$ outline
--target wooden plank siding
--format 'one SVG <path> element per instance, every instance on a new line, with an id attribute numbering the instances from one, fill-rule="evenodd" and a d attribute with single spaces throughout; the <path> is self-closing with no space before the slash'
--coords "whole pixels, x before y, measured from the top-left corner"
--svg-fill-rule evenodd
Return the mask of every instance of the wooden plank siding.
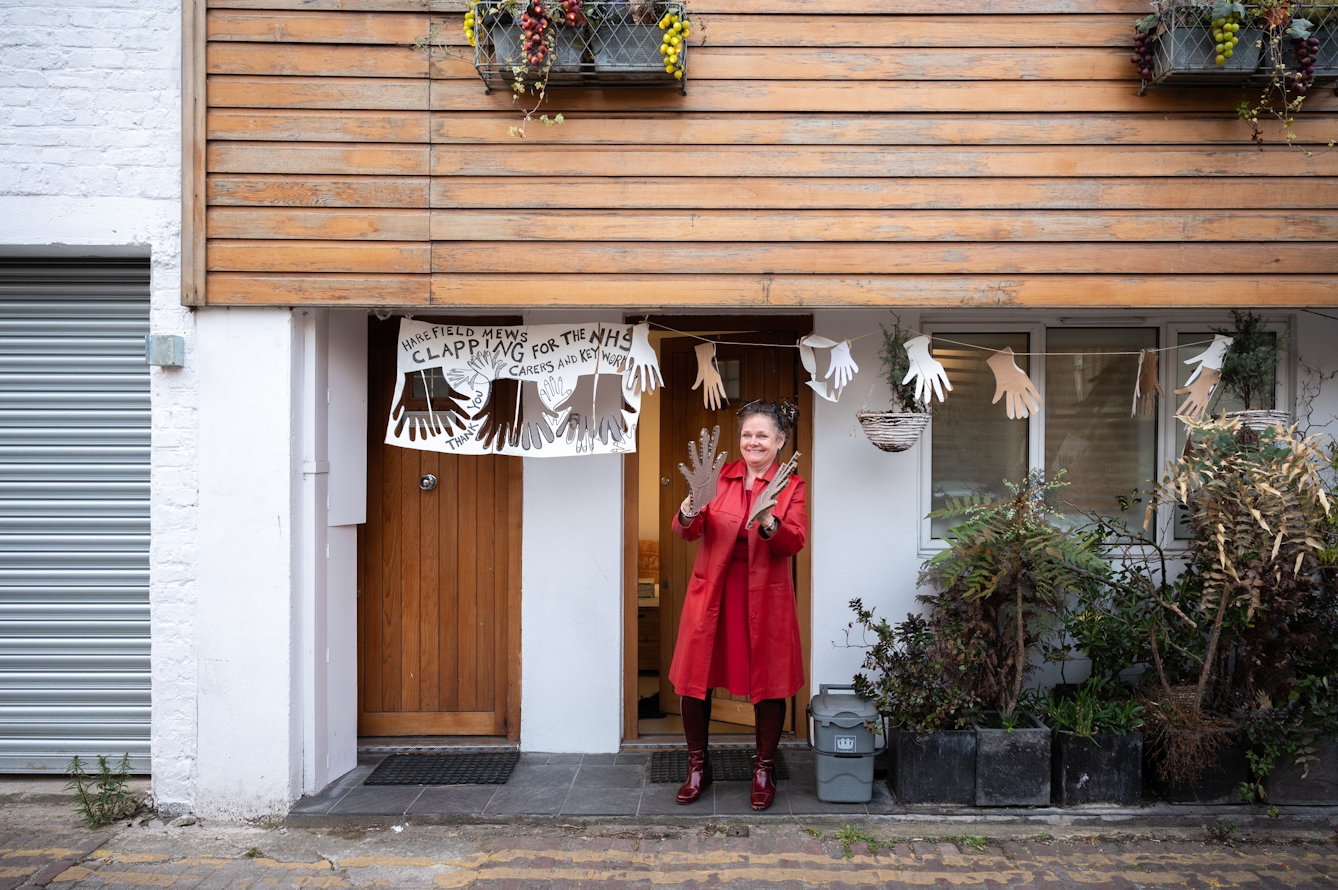
<path id="1" fill-rule="evenodd" d="M 1294 128 L 1298 145 L 1285 146 L 1275 125 L 1260 148 L 1236 114 L 1240 89 L 1164 89 L 1140 97 L 1130 58 L 1133 19 L 1147 13 L 1144 0 L 945 0 L 931 13 L 912 0 L 867 0 L 859 14 L 816 14 L 811 0 L 687 0 L 694 23 L 687 95 L 670 90 L 554 90 L 542 111 L 566 118 L 560 127 L 531 123 L 523 140 L 507 133 L 520 117 L 506 91 L 485 92 L 460 31 L 463 0 L 207 0 L 199 92 L 207 106 L 191 149 L 202 154 L 205 293 L 208 304 L 450 307 L 601 306 L 634 309 L 912 305 L 1139 306 L 1338 305 L 1338 153 L 1324 147 L 1338 135 L 1338 99 L 1330 89 L 1314 90 Z M 431 30 L 450 48 L 431 57 L 412 45 Z"/>

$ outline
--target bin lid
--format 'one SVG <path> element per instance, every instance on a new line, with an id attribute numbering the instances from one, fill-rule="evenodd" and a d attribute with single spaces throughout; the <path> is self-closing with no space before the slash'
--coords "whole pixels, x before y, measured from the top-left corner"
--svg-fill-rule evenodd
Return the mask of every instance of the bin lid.
<path id="1" fill-rule="evenodd" d="M 848 728 L 877 718 L 878 714 L 873 704 L 859 697 L 852 691 L 829 691 L 813 696 L 810 707 L 814 718 L 820 722 L 837 722 Z"/>

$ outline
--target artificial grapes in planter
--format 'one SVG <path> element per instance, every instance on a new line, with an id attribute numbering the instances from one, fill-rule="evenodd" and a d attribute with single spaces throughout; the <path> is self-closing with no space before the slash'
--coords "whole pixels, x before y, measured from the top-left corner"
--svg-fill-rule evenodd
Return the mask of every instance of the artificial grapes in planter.
<path id="1" fill-rule="evenodd" d="M 1214 60 L 1216 65 L 1220 67 L 1225 66 L 1226 60 L 1234 56 L 1234 50 L 1240 41 L 1238 34 L 1241 28 L 1241 17 L 1239 12 L 1233 9 L 1227 17 L 1213 19 L 1211 23 L 1215 45 L 1216 56 Z"/>
<path id="2" fill-rule="evenodd" d="M 690 32 L 690 24 L 686 18 L 680 18 L 677 14 L 671 13 L 664 16 L 659 22 L 659 27 L 664 33 L 659 51 L 665 58 L 665 71 L 680 80 L 684 77 L 683 52 L 684 44 Z"/>

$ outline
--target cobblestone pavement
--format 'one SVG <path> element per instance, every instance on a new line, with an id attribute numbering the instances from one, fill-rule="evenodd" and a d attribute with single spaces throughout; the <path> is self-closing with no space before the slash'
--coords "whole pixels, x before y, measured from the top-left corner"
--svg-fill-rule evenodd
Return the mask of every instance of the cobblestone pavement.
<path id="1" fill-rule="evenodd" d="M 52 808 L 39 818 L 22 810 L 0 811 L 0 890 L 28 886 L 78 890 L 108 887 L 236 888 L 343 887 L 440 888 L 688 888 L 724 885 L 734 888 L 986 887 L 991 888 L 1338 888 L 1338 846 L 1332 838 L 1242 839 L 1214 842 L 1202 831 L 1148 832 L 1139 837 L 1049 836 L 1019 827 L 981 827 L 979 837 L 945 825 L 956 837 L 934 837 L 934 825 L 917 826 L 923 837 L 905 837 L 907 826 L 882 824 L 868 818 L 846 825 L 836 822 L 724 822 L 690 825 L 529 822 L 510 825 L 353 825 L 315 829 L 204 823 L 178 828 L 157 823 L 92 832 L 78 826 L 64 809 Z"/>

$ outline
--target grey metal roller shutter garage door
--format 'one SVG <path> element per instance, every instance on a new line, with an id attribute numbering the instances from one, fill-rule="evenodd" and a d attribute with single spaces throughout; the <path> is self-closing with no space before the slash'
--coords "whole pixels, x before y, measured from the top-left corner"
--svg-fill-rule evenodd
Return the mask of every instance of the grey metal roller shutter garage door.
<path id="1" fill-rule="evenodd" d="M 150 725 L 148 558 L 149 542 L 150 402 L 144 339 L 148 329 L 149 268 L 147 262 L 0 262 L 0 772 L 61 772 L 73 756 L 130 755 L 136 772 L 148 772 Z"/>

